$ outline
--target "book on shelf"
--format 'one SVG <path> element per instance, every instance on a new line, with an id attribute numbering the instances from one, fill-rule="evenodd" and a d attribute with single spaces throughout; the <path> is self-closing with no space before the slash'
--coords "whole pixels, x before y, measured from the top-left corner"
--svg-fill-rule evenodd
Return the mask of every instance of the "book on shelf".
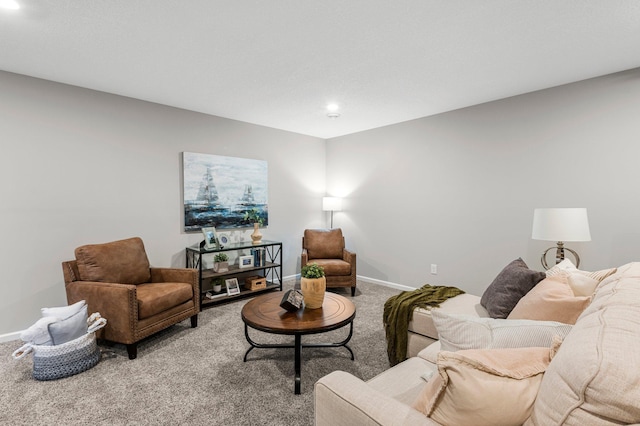
<path id="1" fill-rule="evenodd" d="M 227 293 L 218 293 L 218 294 L 210 292 L 206 292 L 205 295 L 206 298 L 212 300 L 219 298 L 221 298 L 227 296 Z"/>
<path id="2" fill-rule="evenodd" d="M 255 249 L 251 249 L 251 254 L 253 255 L 254 265 L 256 267 L 261 267 L 266 265 L 266 249 L 264 248 L 253 248 Z"/>

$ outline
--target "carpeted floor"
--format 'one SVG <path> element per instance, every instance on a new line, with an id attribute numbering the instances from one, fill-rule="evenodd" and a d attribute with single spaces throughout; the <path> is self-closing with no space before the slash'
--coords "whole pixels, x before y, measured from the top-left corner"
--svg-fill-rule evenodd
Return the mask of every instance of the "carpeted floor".
<path id="1" fill-rule="evenodd" d="M 383 303 L 398 290 L 359 281 L 356 296 L 352 298 L 357 310 L 354 322 L 354 334 L 350 344 L 356 357 L 354 362 L 345 348 L 307 348 L 302 351 L 302 395 L 294 395 L 294 349 L 253 349 L 246 364 L 242 359 L 249 346 L 246 341 L 240 311 L 247 299 L 209 308 L 200 313 L 198 327 L 191 330 L 189 319 L 141 342 L 136 360 L 128 360 L 124 345 L 102 346 L 102 359 L 94 368 L 78 375 L 50 382 L 35 381 L 32 377 L 32 357 L 14 361 L 10 354 L 22 344 L 19 340 L 0 344 L 0 424 L 23 425 L 156 425 L 160 424 L 261 425 L 313 425 L 313 385 L 318 379 L 335 370 L 345 370 L 366 381 L 389 368 L 382 319 Z M 342 340 L 349 333 L 346 327 L 328 333 L 303 337 L 303 342 L 317 341 L 334 342 Z M 293 336 L 278 336 L 250 330 L 251 337 L 258 342 L 293 342 Z M 349 290 L 338 289 L 334 292 L 350 298 Z M 285 283 L 284 289 L 292 288 L 293 282 Z"/>

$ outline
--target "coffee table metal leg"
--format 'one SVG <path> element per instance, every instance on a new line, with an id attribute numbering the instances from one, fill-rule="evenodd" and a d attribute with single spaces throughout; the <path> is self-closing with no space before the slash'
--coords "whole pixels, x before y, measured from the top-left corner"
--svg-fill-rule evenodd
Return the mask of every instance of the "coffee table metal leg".
<path id="1" fill-rule="evenodd" d="M 297 396 L 301 391 L 301 348 L 302 350 L 301 343 L 301 334 L 295 334 L 295 388 L 294 392 Z"/>

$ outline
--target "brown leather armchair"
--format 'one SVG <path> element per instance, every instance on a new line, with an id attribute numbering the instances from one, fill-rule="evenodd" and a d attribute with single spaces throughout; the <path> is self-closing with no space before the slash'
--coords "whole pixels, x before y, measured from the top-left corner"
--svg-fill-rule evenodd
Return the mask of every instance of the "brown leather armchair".
<path id="1" fill-rule="evenodd" d="M 137 355 L 137 343 L 144 338 L 186 319 L 191 317 L 191 328 L 197 327 L 197 315 L 200 309 L 197 270 L 177 268 L 151 268 L 142 241 L 138 237 L 108 243 L 82 246 L 75 250 L 76 260 L 62 262 L 67 300 L 69 304 L 82 300 L 86 300 L 89 312 L 99 312 L 107 321 L 107 325 L 99 332 L 98 337 L 126 345 L 129 359 L 135 359 Z"/>
<path id="2" fill-rule="evenodd" d="M 324 268 L 327 287 L 351 287 L 351 296 L 355 296 L 356 286 L 356 254 L 350 251 L 345 248 L 345 242 L 341 228 L 327 230 L 325 229 L 308 229 L 304 231 L 304 235 L 302 239 L 302 243 L 301 268 L 308 263 L 316 263 Z"/>

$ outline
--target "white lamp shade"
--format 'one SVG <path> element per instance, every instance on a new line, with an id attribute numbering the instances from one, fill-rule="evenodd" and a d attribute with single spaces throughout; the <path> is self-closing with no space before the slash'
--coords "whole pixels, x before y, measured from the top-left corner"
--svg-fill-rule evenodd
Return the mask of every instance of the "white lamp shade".
<path id="1" fill-rule="evenodd" d="M 323 211 L 341 211 L 342 209 L 342 199 L 337 197 L 323 197 Z"/>
<path id="2" fill-rule="evenodd" d="M 539 240 L 565 242 L 590 241 L 591 239 L 586 208 L 537 208 L 534 210 L 532 234 L 532 239 Z"/>

